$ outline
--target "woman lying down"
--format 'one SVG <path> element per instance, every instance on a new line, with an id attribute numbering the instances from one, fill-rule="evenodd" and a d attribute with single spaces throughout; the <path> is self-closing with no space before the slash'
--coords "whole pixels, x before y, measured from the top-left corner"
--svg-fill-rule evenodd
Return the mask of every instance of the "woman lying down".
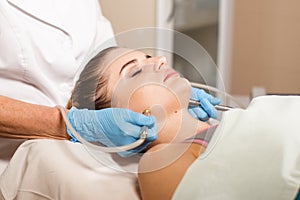
<path id="1" fill-rule="evenodd" d="M 237 109 L 226 113 L 218 126 L 212 126 L 193 117 L 187 112 L 191 87 L 188 81 L 180 76 L 172 69 L 168 67 L 164 57 L 152 57 L 141 52 L 123 48 L 114 47 L 105 50 L 97 55 L 83 71 L 73 92 L 69 107 L 88 108 L 95 105 L 97 109 L 112 107 L 126 108 L 139 113 L 147 112 L 156 118 L 158 131 L 158 138 L 147 147 L 139 163 L 139 174 L 138 178 L 142 199 L 209 199 L 294 199 L 299 188 L 300 182 L 300 127 L 299 123 L 300 97 L 281 97 L 275 96 L 256 98 L 246 110 Z M 94 91 L 89 91 L 88 84 L 96 80 L 98 84 Z M 211 132 L 215 133 L 211 140 L 206 140 Z"/>

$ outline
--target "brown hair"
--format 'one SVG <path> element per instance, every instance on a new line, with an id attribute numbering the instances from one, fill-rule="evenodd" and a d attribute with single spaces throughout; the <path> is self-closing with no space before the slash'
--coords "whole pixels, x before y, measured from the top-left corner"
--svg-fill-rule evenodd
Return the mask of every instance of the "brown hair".
<path id="1" fill-rule="evenodd" d="M 111 99 L 108 95 L 107 86 L 107 81 L 108 81 L 106 76 L 104 76 L 104 71 L 106 68 L 104 60 L 106 55 L 113 50 L 119 47 L 110 47 L 101 51 L 94 57 L 89 61 L 81 73 L 79 78 L 75 85 L 70 99 L 67 105 L 68 109 L 74 106 L 81 109 L 83 108 L 92 109 L 97 109 L 95 110 L 111 107 Z"/>

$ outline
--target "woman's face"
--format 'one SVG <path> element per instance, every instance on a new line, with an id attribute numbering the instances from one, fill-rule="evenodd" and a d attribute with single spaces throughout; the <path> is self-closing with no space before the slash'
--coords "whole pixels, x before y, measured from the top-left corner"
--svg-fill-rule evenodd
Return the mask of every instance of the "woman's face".
<path id="1" fill-rule="evenodd" d="M 191 87 L 189 83 L 186 79 L 180 77 L 178 73 L 171 68 L 167 66 L 165 57 L 152 57 L 139 51 L 134 51 L 126 49 L 116 49 L 108 56 L 115 59 L 109 64 L 105 74 L 108 78 L 108 87 L 109 95 L 112 100 L 112 107 L 117 107 L 126 108 L 142 114 L 145 109 L 150 109 L 152 115 L 156 117 L 159 135 L 158 136 L 158 142 L 168 142 L 173 139 L 175 133 L 179 131 L 182 118 L 182 110 L 187 110 Z"/>

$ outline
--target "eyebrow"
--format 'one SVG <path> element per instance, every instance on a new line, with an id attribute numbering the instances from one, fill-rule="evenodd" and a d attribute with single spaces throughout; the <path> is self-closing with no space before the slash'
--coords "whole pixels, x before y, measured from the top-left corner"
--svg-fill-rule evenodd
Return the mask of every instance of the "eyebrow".
<path id="1" fill-rule="evenodd" d="M 119 73 L 120 75 L 122 73 L 123 69 L 127 66 L 132 63 L 137 62 L 137 59 L 132 59 L 134 60 L 131 60 L 123 65 Z"/>
<path id="2" fill-rule="evenodd" d="M 124 68 L 125 68 L 132 63 L 134 63 L 138 61 L 137 59 L 132 59 L 134 60 L 131 60 L 123 65 L 119 73 L 120 74 L 121 74 Z M 152 56 L 146 54 L 145 57 L 146 58 L 151 58 Z"/>

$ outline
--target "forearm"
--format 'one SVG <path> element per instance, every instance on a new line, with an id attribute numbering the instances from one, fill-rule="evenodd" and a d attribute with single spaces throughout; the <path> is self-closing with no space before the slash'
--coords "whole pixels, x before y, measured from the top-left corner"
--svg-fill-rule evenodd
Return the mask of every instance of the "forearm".
<path id="1" fill-rule="evenodd" d="M 65 139 L 69 139 L 66 129 L 65 124 L 60 113 L 58 109 L 50 107 L 32 104 L 12 99 L 0 95 L 0 137 L 15 138 L 37 139 L 40 138 Z"/>

